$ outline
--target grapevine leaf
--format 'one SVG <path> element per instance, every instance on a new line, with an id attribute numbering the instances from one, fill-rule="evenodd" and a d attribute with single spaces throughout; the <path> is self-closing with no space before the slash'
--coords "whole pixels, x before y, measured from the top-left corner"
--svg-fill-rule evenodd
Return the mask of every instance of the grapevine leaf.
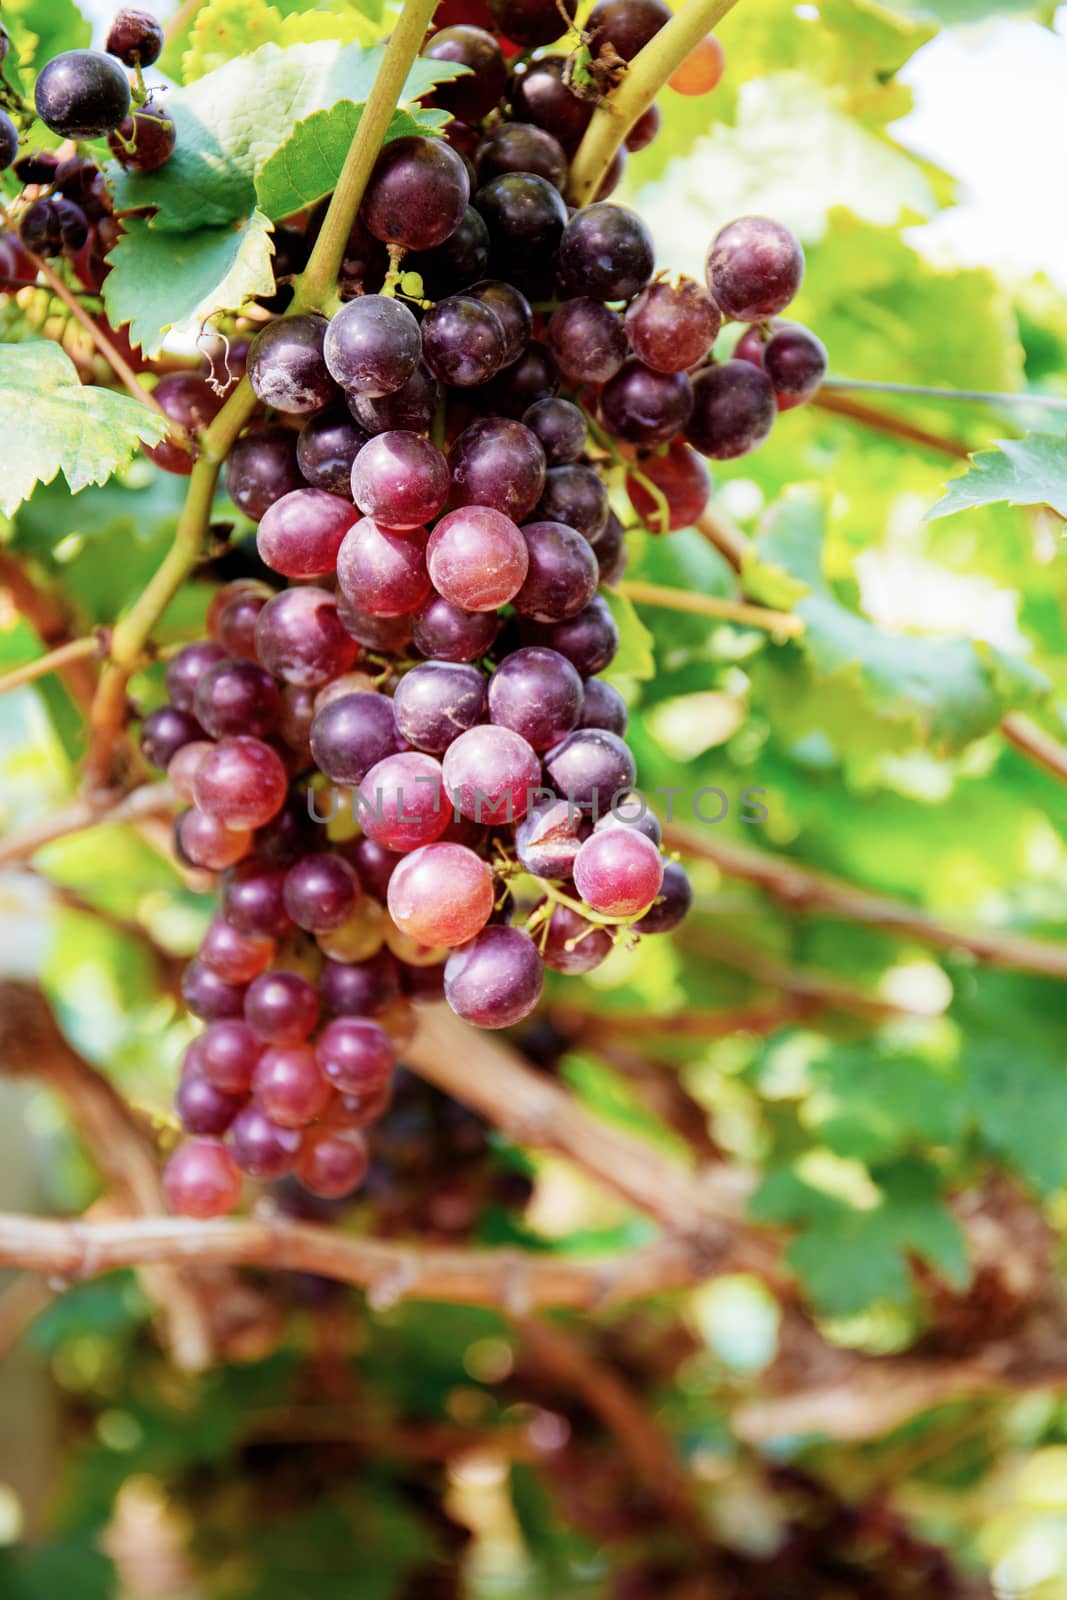
<path id="1" fill-rule="evenodd" d="M 50 483 L 61 471 L 72 492 L 105 480 L 130 461 L 140 443 L 156 443 L 166 434 L 166 424 L 153 412 L 131 396 L 81 384 L 72 360 L 53 342 L 42 340 L 0 347 L 0 402 L 11 416 L 19 416 L 20 428 L 8 428 L 0 439 L 0 511 L 9 516 L 30 496 L 36 483 Z"/>
<path id="2" fill-rule="evenodd" d="M 649 679 L 655 676 L 655 666 L 652 635 L 641 620 L 632 602 L 626 597 L 606 588 L 602 592 L 618 626 L 620 639 L 619 648 L 605 676 Z"/>
<path id="3" fill-rule="evenodd" d="M 167 95 L 167 108 L 176 125 L 176 151 L 160 171 L 148 175 L 112 169 L 118 211 L 154 210 L 151 225 L 155 230 L 184 233 L 193 228 L 223 225 L 249 216 L 256 202 L 255 175 L 290 138 L 295 127 L 316 112 L 326 110 L 342 99 L 358 105 L 366 101 L 382 59 L 383 49 L 318 41 L 284 48 L 270 42 Z M 400 97 L 401 105 L 419 99 L 437 83 L 464 71 L 458 64 L 421 58 L 414 63 Z"/>
<path id="4" fill-rule="evenodd" d="M 922 1257 L 955 1287 L 965 1288 L 969 1275 L 961 1231 L 943 1202 L 934 1169 L 916 1159 L 905 1159 L 872 1173 L 881 1195 L 875 1204 L 857 1207 L 809 1183 L 790 1167 L 771 1171 L 752 1201 L 751 1214 L 758 1221 L 798 1226 L 786 1255 L 819 1312 L 825 1315 L 852 1315 L 880 1300 L 906 1300 L 910 1287 L 907 1260 L 909 1253 Z"/>
<path id="5" fill-rule="evenodd" d="M 334 189 L 353 137 L 361 119 L 364 107 L 345 100 L 326 110 L 313 113 L 295 128 L 292 136 L 262 167 L 257 175 L 255 185 L 261 208 L 272 220 L 286 217 L 315 203 Z M 436 111 L 419 112 L 397 111 L 391 121 L 386 139 L 440 130 L 448 121 L 447 113 Z"/>
<path id="6" fill-rule="evenodd" d="M 269 220 L 257 209 L 248 219 L 226 226 L 194 229 L 182 235 L 154 230 L 144 218 L 128 218 L 124 233 L 108 259 L 113 267 L 104 283 L 104 301 L 113 326 L 129 323 L 131 340 L 151 355 L 157 354 L 170 328 L 195 330 L 205 319 L 220 311 L 235 310 L 255 295 L 272 293 L 274 284 Z"/>
<path id="7" fill-rule="evenodd" d="M 325 10 L 286 16 L 263 0 L 209 0 L 192 21 L 181 62 L 183 83 L 188 84 L 218 69 L 229 61 L 270 42 L 283 47 L 322 40 L 371 45 L 381 36 L 381 27 L 357 7 L 342 0 Z"/>
<path id="8" fill-rule="evenodd" d="M 944 495 L 926 515 L 932 520 L 963 510 L 1003 502 L 1016 506 L 1047 505 L 1067 519 L 1067 437 L 1041 433 L 1030 433 L 1020 440 L 995 440 L 996 448 L 973 455 L 969 469 L 960 477 L 950 482 Z"/>
<path id="9" fill-rule="evenodd" d="M 968 1104 L 981 1135 L 989 1148 L 1011 1164 L 1042 1193 L 1048 1194 L 1061 1187 L 1067 1178 L 1067 1071 L 1060 1060 L 1013 1040 L 1009 1043 L 972 1041 L 963 1054 Z"/>

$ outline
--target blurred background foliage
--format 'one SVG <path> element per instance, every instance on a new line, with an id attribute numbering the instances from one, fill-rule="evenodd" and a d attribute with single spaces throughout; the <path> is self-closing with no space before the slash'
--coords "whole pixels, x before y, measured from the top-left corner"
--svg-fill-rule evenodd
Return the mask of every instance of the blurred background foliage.
<path id="1" fill-rule="evenodd" d="M 538 1357 L 537 1337 L 498 1314 L 436 1304 L 379 1308 L 319 1279 L 257 1279 L 230 1361 L 198 1377 L 175 1371 L 156 1337 L 156 1309 L 132 1273 L 58 1293 L 13 1279 L 0 1302 L 0 1593 L 8 1600 L 181 1597 L 185 1600 L 562 1600 L 566 1597 L 1067 1595 L 1067 1412 L 1053 1385 L 1021 1378 L 1014 1393 L 944 1394 L 841 1435 L 834 1416 L 749 1433 L 738 1421 L 793 1352 L 789 1314 L 757 1280 L 737 1275 L 578 1328 L 589 1358 L 621 1374 L 691 1471 L 716 1550 L 696 1557 L 596 1408 Z M 719 842 L 769 850 L 968 927 L 1067 938 L 1064 787 L 1002 737 L 1002 716 L 1020 708 L 1059 733 L 1067 679 L 1060 518 L 997 504 L 924 520 L 968 449 L 1050 422 L 1039 412 L 880 397 L 874 424 L 813 405 L 785 416 L 760 454 L 716 469 L 717 509 L 754 541 L 749 591 L 806 619 L 799 641 L 618 599 L 625 644 L 616 665 L 645 792 L 715 790 L 704 828 Z M 1060 1267 L 1067 1181 L 1063 982 L 933 949 L 913 935 L 801 911 L 698 859 L 696 912 L 674 938 L 616 953 L 587 979 L 551 982 L 542 1013 L 514 1042 L 594 1110 L 686 1163 L 698 1155 L 754 1173 L 752 1217 L 788 1230 L 788 1261 L 827 1345 L 870 1357 L 930 1349 L 962 1360 L 1016 1334 Z M 942 28 L 986 22 L 986 1 L 745 0 L 720 28 L 728 72 L 711 100 L 663 94 L 663 133 L 630 163 L 623 195 L 654 227 L 662 267 L 700 272 L 707 240 L 738 212 L 767 212 L 795 227 L 809 256 L 796 314 L 824 338 L 838 376 L 1067 396 L 1067 301 L 1052 285 L 924 259 L 906 236 L 954 201 L 953 181 L 893 139 L 911 98 L 896 74 Z M 154 831 L 111 826 L 55 843 L 0 879 L 0 943 L 6 975 L 38 978 L 67 1041 L 166 1137 L 170 1088 L 189 1029 L 176 998 L 176 973 L 210 917 L 210 896 L 171 865 Z M 391 1235 L 572 1251 L 626 1249 L 650 1238 L 651 1226 L 556 1158 L 532 1157 L 413 1079 L 382 1123 L 372 1186 L 337 1224 Z M 184 484 L 139 460 L 120 478 L 72 497 L 60 481 L 42 488 L 4 525 L 1 551 L 61 595 L 77 632 L 113 621 L 140 591 L 171 539 Z M 60 1098 L 21 1079 L 0 1083 L 0 1202 L 6 1210 L 74 1212 L 99 1200 L 102 1180 Z M 0 704 L 3 825 L 16 832 L 75 793 L 83 716 L 57 678 L 45 678 Z M 219 64 L 289 16 L 289 37 L 373 38 L 384 24 L 372 7 L 209 0 L 163 59 L 169 73 Z M 696 529 L 663 540 L 634 531 L 628 577 L 716 596 L 735 592 L 732 570 Z M 45 57 L 90 37 L 71 0 L 9 0 L 2 15 L 21 48 Z M 195 636 L 225 553 L 182 590 L 158 634 L 162 644 Z M 42 649 L 0 573 L 0 673 Z M 134 680 L 141 706 L 163 698 L 156 667 Z M 759 790 L 767 817 L 753 824 L 743 790 Z M 898 431 L 901 418 L 933 437 L 922 445 Z"/>

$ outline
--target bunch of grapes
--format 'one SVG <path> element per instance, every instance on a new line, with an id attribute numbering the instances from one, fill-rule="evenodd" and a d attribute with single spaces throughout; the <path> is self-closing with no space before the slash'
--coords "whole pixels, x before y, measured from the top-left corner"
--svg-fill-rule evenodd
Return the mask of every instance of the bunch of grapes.
<path id="1" fill-rule="evenodd" d="M 86 49 L 68 50 L 48 61 L 37 77 L 34 96 L 35 114 L 50 131 L 71 142 L 106 138 L 110 153 L 123 167 L 145 172 L 155 171 L 170 158 L 176 143 L 175 125 L 153 91 L 144 91 L 142 69 L 155 63 L 164 45 L 164 32 L 158 20 L 147 12 L 126 8 L 117 14 L 107 37 L 105 52 Z M 0 170 L 11 168 L 24 187 L 16 206 L 17 228 L 0 235 L 0 284 L 14 289 L 36 281 L 36 269 L 26 252 L 45 258 L 67 256 L 80 283 L 95 293 L 108 272 L 105 259 L 120 234 L 106 177 L 96 159 L 77 152 L 66 156 L 46 150 L 20 152 L 20 132 L 11 114 L 0 108 Z M 9 45 L 6 33 L 0 44 L 0 70 Z M 11 103 L 16 115 L 32 120 L 17 104 Z"/>
<path id="2" fill-rule="evenodd" d="M 623 698 L 605 678 L 619 635 L 599 585 L 617 582 L 625 567 L 624 525 L 610 499 L 662 534 L 698 519 L 711 491 L 706 458 L 731 459 L 764 441 L 778 412 L 811 396 L 826 370 L 822 344 L 803 327 L 776 322 L 802 282 L 803 252 L 790 230 L 765 217 L 744 217 L 721 230 L 708 251 L 706 283 L 655 275 L 654 243 L 639 216 L 606 198 L 622 171 L 619 157 L 590 205 L 567 206 L 568 169 L 601 95 L 671 16 L 662 0 L 600 0 L 580 38 L 585 61 L 535 52 L 558 41 L 569 13 L 554 0 L 461 0 L 466 13 L 428 36 L 424 53 L 470 69 L 434 94 L 452 118 L 445 137 L 401 136 L 380 152 L 342 258 L 335 315 L 286 311 L 326 212 L 322 206 L 276 230 L 275 292 L 229 330 L 228 381 L 245 374 L 262 412 L 235 443 L 225 467 L 229 497 L 258 527 L 258 557 L 276 580 L 241 579 L 215 596 L 204 639 L 182 648 L 167 664 L 168 704 L 144 718 L 141 747 L 188 807 L 176 820 L 176 850 L 188 865 L 220 874 L 221 908 L 184 980 L 185 1001 L 205 1026 L 187 1051 L 176 1107 L 189 1139 L 171 1158 L 165 1184 L 176 1210 L 208 1218 L 233 1208 L 243 1180 L 295 1177 L 314 1195 L 334 1200 L 358 1189 L 369 1169 L 366 1129 L 388 1107 L 395 1062 L 413 1033 L 413 1004 L 443 996 L 457 1015 L 484 1029 L 520 1023 L 538 1003 L 545 971 L 588 973 L 615 945 L 674 929 L 691 903 L 685 870 L 661 854 L 659 826 L 637 793 Z M 121 162 L 151 169 L 174 147 L 151 106 L 133 111 L 127 71 L 155 60 L 162 38 L 151 18 L 121 12 L 104 53 L 73 51 L 50 62 L 37 80 L 36 111 L 53 131 L 78 139 L 106 135 Z M 19 224 L 32 248 L 90 249 L 77 217 L 114 225 L 95 164 L 39 155 L 30 175 L 40 190 Z M 199 435 L 220 411 L 222 385 L 188 370 L 160 377 L 153 398 L 183 432 L 147 452 L 165 471 L 192 473 Z M 703 92 L 719 80 L 722 51 L 708 39 L 672 79 L 681 92 Z M 630 131 L 631 150 L 655 137 L 655 106 Z M 742 325 L 732 356 L 714 354 L 724 321 Z"/>

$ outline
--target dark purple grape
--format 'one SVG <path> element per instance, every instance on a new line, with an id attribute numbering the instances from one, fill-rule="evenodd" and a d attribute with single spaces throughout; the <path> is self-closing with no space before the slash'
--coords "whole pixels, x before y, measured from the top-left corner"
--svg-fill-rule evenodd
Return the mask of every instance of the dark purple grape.
<path id="1" fill-rule="evenodd" d="M 596 300 L 627 300 L 644 288 L 652 273 L 654 265 L 654 245 L 647 227 L 634 212 L 608 202 L 597 202 L 578 211 L 566 225 L 559 247 L 559 277 L 568 294 L 589 296 Z"/>
<path id="2" fill-rule="evenodd" d="M 605 669 L 615 656 L 619 643 L 619 633 L 610 609 L 601 596 L 597 595 L 574 617 L 550 626 L 527 625 L 533 637 L 532 642 L 543 643 L 565 655 L 576 667 L 583 679 Z"/>
<path id="3" fill-rule="evenodd" d="M 176 125 L 163 105 L 155 104 L 135 109 L 108 138 L 109 151 L 124 168 L 142 172 L 156 171 L 168 161 L 176 146 Z"/>
<path id="4" fill-rule="evenodd" d="M 108 53 L 117 57 L 128 68 L 152 66 L 161 53 L 165 40 L 163 26 L 151 13 L 131 8 L 123 8 L 115 16 L 108 33 L 105 47 Z"/>
<path id="5" fill-rule="evenodd" d="M 593 545 L 601 584 L 612 586 L 622 578 L 627 566 L 627 551 L 624 528 L 613 511 L 609 516 L 605 529 L 597 538 Z"/>
<path id="6" fill-rule="evenodd" d="M 330 960 L 325 960 L 320 980 L 320 992 L 325 1008 L 337 1015 L 374 1016 L 386 1010 L 400 996 L 400 982 L 396 959 L 387 951 L 383 951 L 363 962 L 346 964 Z"/>
<path id="7" fill-rule="evenodd" d="M 165 771 L 173 757 L 184 745 L 203 738 L 204 731 L 191 712 L 180 710 L 175 706 L 165 705 L 150 713 L 144 720 L 141 727 L 140 746 L 143 756 L 153 766 Z"/>
<path id="8" fill-rule="evenodd" d="M 587 444 L 587 430 L 585 420 L 579 408 L 569 401 L 556 397 L 550 397 L 534 403 L 523 415 L 523 423 L 539 438 L 549 468 L 572 463 L 581 455 Z"/>
<path id="9" fill-rule="evenodd" d="M 599 678 L 593 677 L 586 680 L 584 690 L 584 702 L 579 725 L 585 728 L 597 728 L 604 729 L 620 737 L 625 735 L 628 722 L 628 711 L 626 703 L 617 689 Z"/>
<path id="10" fill-rule="evenodd" d="M 499 122 L 485 137 L 476 151 L 475 161 L 478 183 L 483 185 L 507 173 L 533 173 L 543 178 L 562 193 L 566 182 L 568 167 L 566 155 L 560 142 L 548 131 L 530 122 Z"/>
<path id="11" fill-rule="evenodd" d="M 463 159 L 443 140 L 415 135 L 391 140 L 379 154 L 364 196 L 360 215 L 371 235 L 385 243 L 420 251 L 429 250 L 441 244 L 459 227 L 470 198 L 470 183 Z"/>
<path id="12" fill-rule="evenodd" d="M 483 674 L 474 666 L 437 660 L 426 662 L 405 673 L 397 687 L 392 704 L 399 735 L 416 748 L 434 754 L 442 754 L 457 736 L 475 725 L 482 716 L 486 700 L 486 683 Z"/>
<path id="13" fill-rule="evenodd" d="M 545 487 L 535 513 L 539 520 L 564 523 L 578 531 L 593 544 L 605 528 L 610 508 L 606 489 L 599 475 L 593 468 L 577 463 L 573 463 L 550 469 L 546 474 Z"/>
<path id="14" fill-rule="evenodd" d="M 626 148 L 621 144 L 615 151 L 611 161 L 594 195 L 596 202 L 608 199 L 621 183 L 628 159 Z"/>
<path id="15" fill-rule="evenodd" d="M 568 154 L 573 154 L 580 142 L 591 119 L 594 107 L 592 101 L 580 99 L 563 78 L 567 59 L 563 56 L 550 56 L 530 63 L 514 77 L 511 89 L 512 116 L 518 120 L 534 124 L 552 133 Z"/>
<path id="16" fill-rule="evenodd" d="M 243 986 L 227 984 L 201 962 L 195 959 L 186 966 L 182 979 L 182 996 L 187 1007 L 197 1016 L 208 1022 L 240 1017 L 243 1009 L 245 990 Z"/>
<path id="17" fill-rule="evenodd" d="M 311 933 L 331 932 L 345 923 L 355 908 L 361 890 L 355 870 L 338 854 L 324 851 L 307 855 L 290 867 L 284 887 L 284 898 L 287 912 L 297 926 Z"/>
<path id="18" fill-rule="evenodd" d="M 552 909 L 543 943 L 539 934 L 538 939 L 545 965 L 562 974 L 575 975 L 586 973 L 601 965 L 614 947 L 610 931 L 591 922 L 568 906 L 558 903 Z"/>
<path id="19" fill-rule="evenodd" d="M 613 309 L 585 296 L 565 301 L 550 317 L 546 337 L 547 343 L 562 373 L 574 383 L 600 384 L 615 376 L 628 356 L 626 333 L 622 318 Z"/>
<path id="20" fill-rule="evenodd" d="M 47 128 L 64 139 L 94 139 L 108 134 L 118 127 L 129 112 L 131 97 L 129 81 L 121 65 L 110 55 L 87 49 L 75 49 L 56 55 L 44 65 L 37 78 L 34 90 L 34 102 L 37 113 Z"/>
<path id="21" fill-rule="evenodd" d="M 532 404 L 542 399 L 555 396 L 560 386 L 559 373 L 553 358 L 545 345 L 532 339 L 517 360 L 506 368 L 488 385 L 467 397 L 483 411 L 519 419 Z"/>
<path id="22" fill-rule="evenodd" d="M 539 1000 L 543 984 L 543 966 L 535 945 L 522 930 L 491 924 L 473 939 L 449 956 L 444 973 L 445 995 L 449 1005 L 457 1015 L 483 1028 L 500 1028 L 514 1024 L 530 1013 Z"/>
<path id="23" fill-rule="evenodd" d="M 292 429 L 279 426 L 265 426 L 252 429 L 241 436 L 233 445 L 226 463 L 225 476 L 227 493 L 241 512 L 258 522 L 274 502 L 303 485 L 305 481 L 297 464 L 298 436 Z"/>
<path id="24" fill-rule="evenodd" d="M 367 691 L 356 691 L 330 700 L 315 716 L 310 735 L 311 749 L 317 766 L 332 782 L 351 787 L 361 782 L 370 768 L 389 755 L 397 753 L 405 747 L 398 733 L 393 703 L 387 696 Z"/>
<path id="25" fill-rule="evenodd" d="M 255 859 L 263 865 L 289 866 L 312 849 L 316 838 L 316 830 L 309 811 L 308 795 L 302 790 L 292 790 L 278 813 L 266 824 L 256 830 L 254 838 Z"/>
<path id="26" fill-rule="evenodd" d="M 693 411 L 693 389 L 687 374 L 683 372 L 668 374 L 654 371 L 636 360 L 629 360 L 604 388 L 600 397 L 601 420 L 612 434 L 629 442 L 648 445 L 665 443 L 684 429 Z"/>
<path id="27" fill-rule="evenodd" d="M 403 387 L 416 371 L 421 357 L 421 341 L 419 325 L 411 311 L 397 299 L 381 295 L 366 295 L 344 304 L 328 324 L 323 347 L 325 361 L 331 375 L 350 399 L 354 395 L 373 399 L 392 394 Z M 363 417 L 356 413 L 356 421 L 368 426 Z"/>
<path id="28" fill-rule="evenodd" d="M 671 18 L 671 9 L 661 0 L 600 0 L 587 19 L 586 28 L 593 37 L 593 49 L 599 49 L 608 43 L 621 59 L 628 62 L 640 51 Z"/>
<path id="29" fill-rule="evenodd" d="M 265 405 L 286 414 L 305 415 L 320 410 L 334 398 L 336 389 L 324 355 L 324 341 L 329 325 L 323 317 L 312 313 L 276 320 L 266 325 L 253 339 L 248 355 L 247 376 L 257 398 Z"/>
<path id="30" fill-rule="evenodd" d="M 446 662 L 468 663 L 478 660 L 491 649 L 499 629 L 499 619 L 494 612 L 469 612 L 436 594 L 430 597 L 415 617 L 412 637 L 416 648 L 423 656 Z"/>
<path id="31" fill-rule="evenodd" d="M 301 1148 L 301 1130 L 294 1128 L 283 1128 L 268 1117 L 257 1106 L 248 1104 L 239 1111 L 230 1130 L 234 1158 L 241 1171 L 254 1178 L 266 1181 L 283 1178 L 293 1170 Z"/>
<path id="32" fill-rule="evenodd" d="M 207 670 L 226 658 L 226 651 L 221 644 L 206 639 L 197 641 L 183 647 L 168 661 L 165 678 L 167 693 L 173 705 L 182 711 L 192 713 L 197 685 Z"/>
<path id="33" fill-rule="evenodd" d="M 634 123 L 625 139 L 625 147 L 631 153 L 637 153 L 651 144 L 659 132 L 662 119 L 658 105 L 653 103 Z"/>
<path id="34" fill-rule="evenodd" d="M 692 279 L 682 277 L 676 284 L 660 281 L 650 284 L 626 311 L 625 327 L 634 353 L 644 365 L 662 373 L 683 373 L 706 358 L 719 331 L 722 319 L 719 309 L 704 289 Z"/>
<path id="35" fill-rule="evenodd" d="M 169 437 L 145 450 L 146 455 L 164 470 L 179 475 L 190 475 L 196 455 L 195 436 L 210 424 L 221 409 L 223 400 L 202 377 L 190 372 L 166 373 L 156 385 L 152 396 L 165 414 L 180 426 L 193 441 L 192 448 Z"/>
<path id="36" fill-rule="evenodd" d="M 632 789 L 637 769 L 632 753 L 618 736 L 602 729 L 580 728 L 571 733 L 546 755 L 544 762 L 546 774 L 560 795 L 583 810 L 600 817 L 608 810 L 614 797 Z"/>
<path id="37" fill-rule="evenodd" d="M 175 1110 L 185 1132 L 197 1135 L 219 1136 L 225 1133 L 244 1103 L 243 1094 L 231 1094 L 217 1088 L 199 1073 L 191 1072 L 184 1075 L 175 1094 Z"/>
<path id="38" fill-rule="evenodd" d="M 680 863 L 669 861 L 665 864 L 661 888 L 654 902 L 634 926 L 637 931 L 643 934 L 658 934 L 671 931 L 683 921 L 692 904 L 692 887 L 687 874 Z"/>
<path id="39" fill-rule="evenodd" d="M 480 27 L 459 24 L 441 28 L 424 47 L 422 53 L 428 59 L 457 62 L 471 69 L 469 74 L 436 86 L 433 98 L 434 102 L 465 123 L 480 122 L 504 97 L 507 85 L 507 67 L 502 51 L 492 34 Z"/>
<path id="40" fill-rule="evenodd" d="M 635 827 L 659 847 L 662 841 L 662 831 L 658 818 L 649 808 L 640 791 L 632 791 L 616 798 L 608 812 L 595 823 L 596 830 L 605 831 L 613 827 Z"/>
<path id="41" fill-rule="evenodd" d="M 505 658 L 490 679 L 488 694 L 489 715 L 492 723 L 511 729 L 536 750 L 546 750 L 558 744 L 563 737 L 578 725 L 583 705 L 582 681 L 573 665 L 557 652 L 542 646 L 521 648 Z"/>
<path id="42" fill-rule="evenodd" d="M 275 592 L 257 580 L 240 580 L 229 587 L 229 594 L 217 612 L 213 623 L 209 609 L 209 629 L 222 645 L 228 657 L 258 661 L 255 640 L 255 626 L 261 611 Z M 216 599 L 226 597 L 226 589 L 220 591 Z"/>
<path id="43" fill-rule="evenodd" d="M 351 473 L 355 457 L 371 435 L 353 419 L 347 408 L 332 407 L 307 421 L 297 437 L 296 460 L 304 480 L 312 487 L 338 496 L 351 497 Z"/>
<path id="44" fill-rule="evenodd" d="M 284 312 L 292 302 L 294 278 L 304 270 L 309 259 L 310 243 L 304 232 L 277 225 L 272 234 L 274 252 L 270 262 L 275 284 L 275 291 L 271 294 L 259 297 L 260 303 L 264 308 L 276 313 Z"/>
<path id="45" fill-rule="evenodd" d="M 397 429 L 426 434 L 434 420 L 440 396 L 440 387 L 427 366 L 421 360 L 410 378 L 392 394 L 374 397 L 352 394 L 348 396 L 348 404 L 355 421 L 371 435 Z"/>
<path id="46" fill-rule="evenodd" d="M 278 688 L 270 674 L 252 661 L 225 659 L 209 667 L 198 680 L 195 695 L 195 713 L 197 721 L 214 738 L 219 739 L 239 734 L 262 738 L 274 732 L 279 722 L 281 706 Z"/>
<path id="47" fill-rule="evenodd" d="M 573 23 L 577 8 L 577 0 L 489 0 L 489 9 L 496 28 L 508 39 L 525 47 L 536 47 L 550 44 L 568 31 L 567 17 Z"/>
<path id="48" fill-rule="evenodd" d="M 491 307 L 469 296 L 453 296 L 438 303 L 425 315 L 422 325 L 423 352 L 428 365 L 438 380 L 451 385 L 466 388 L 485 383 L 499 371 L 503 364 L 507 343 L 502 323 Z"/>
<path id="49" fill-rule="evenodd" d="M 412 621 L 411 616 L 389 617 L 377 617 L 352 604 L 342 592 L 338 596 L 338 615 L 346 631 L 367 649 L 393 655 L 403 655 L 411 639 Z"/>
<path id="50" fill-rule="evenodd" d="M 395 1049 L 387 1033 L 378 1023 L 364 1017 L 340 1016 L 326 1025 L 316 1044 L 316 1056 L 320 1069 L 337 1090 L 348 1095 L 363 1095 L 384 1087 L 389 1081 L 396 1062 Z"/>
<path id="51" fill-rule="evenodd" d="M 536 436 L 520 422 L 497 417 L 481 417 L 467 427 L 453 444 L 448 460 L 451 473 L 450 503 L 454 506 L 486 506 L 504 513 L 518 523 L 529 515 L 539 500 L 544 487 L 546 468 L 544 453 Z"/>
<path id="52" fill-rule="evenodd" d="M 509 173 L 493 179 L 478 190 L 473 202 L 486 222 L 490 239 L 490 260 L 494 275 L 521 286 L 537 278 L 548 269 L 563 237 L 567 218 L 566 206 L 557 188 L 543 177 L 527 173 Z"/>
<path id="53" fill-rule="evenodd" d="M 444 507 L 449 491 L 449 465 L 443 453 L 429 440 L 414 431 L 394 430 L 373 436 L 360 452 L 353 466 L 351 488 L 357 506 L 380 526 L 397 531 L 410 531 L 431 522 Z"/>
<path id="54" fill-rule="evenodd" d="M 773 385 L 779 410 L 789 409 L 809 399 L 818 389 L 826 375 L 828 364 L 826 348 L 813 332 L 799 324 L 784 324 L 773 331 L 763 350 L 763 369 Z"/>
<path id="55" fill-rule="evenodd" d="M 526 541 L 529 558 L 527 576 L 512 602 L 520 615 L 544 623 L 559 623 L 581 611 L 595 597 L 598 581 L 598 567 L 594 551 L 581 533 L 564 523 L 549 520 L 526 523 L 521 530 Z"/>
<path id="56" fill-rule="evenodd" d="M 358 837 L 343 847 L 348 858 L 354 867 L 367 894 L 383 903 L 386 899 L 389 880 L 401 856 L 367 837 Z"/>
<path id="57" fill-rule="evenodd" d="M 250 935 L 282 937 L 293 929 L 284 905 L 284 870 L 254 861 L 243 862 L 224 874 L 221 885 L 223 917 L 240 932 Z"/>
<path id="58" fill-rule="evenodd" d="M 274 676 L 286 682 L 306 686 L 322 685 L 351 668 L 356 654 L 356 645 L 339 620 L 336 597 L 319 588 L 307 586 L 289 589 L 274 597 L 262 610 L 256 624 L 256 643 L 260 660 Z"/>
<path id="59" fill-rule="evenodd" d="M 574 859 L 581 844 L 588 835 L 589 824 L 577 807 L 561 799 L 541 803 L 536 809 L 532 809 L 516 828 L 514 838 L 517 857 L 525 870 L 538 877 L 564 881 L 572 876 Z"/>
<path id="60" fill-rule="evenodd" d="M 747 361 L 733 359 L 707 368 L 699 374 L 692 386 L 694 402 L 686 433 L 687 439 L 700 453 L 713 459 L 726 460 L 742 456 L 764 443 L 772 429 L 777 412 L 772 384 L 765 373 Z"/>
<path id="61" fill-rule="evenodd" d="M 490 307 L 497 315 L 504 329 L 506 344 L 503 366 L 508 367 L 519 358 L 528 343 L 532 325 L 532 312 L 526 297 L 515 287 L 500 280 L 484 279 L 467 289 L 467 295 Z"/>
<path id="62" fill-rule="evenodd" d="M 467 288 L 483 276 L 489 260 L 489 241 L 488 230 L 479 212 L 469 205 L 459 225 L 446 241 L 431 251 L 410 253 L 405 256 L 402 270 L 418 273 L 422 280 L 425 296 L 436 301 Z"/>
<path id="63" fill-rule="evenodd" d="M 758 322 L 774 316 L 785 308 L 798 292 L 804 273 L 804 253 L 795 235 L 783 225 L 763 216 L 744 216 L 729 224 L 719 232 L 709 248 L 706 267 L 708 289 L 726 318 L 746 322 Z"/>

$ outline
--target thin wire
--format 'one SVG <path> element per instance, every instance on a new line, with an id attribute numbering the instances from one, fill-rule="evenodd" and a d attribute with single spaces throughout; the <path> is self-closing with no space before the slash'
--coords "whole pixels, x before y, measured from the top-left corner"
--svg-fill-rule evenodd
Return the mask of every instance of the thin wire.
<path id="1" fill-rule="evenodd" d="M 1023 392 L 997 392 L 955 389 L 831 376 L 823 381 L 822 388 L 831 391 L 860 391 L 972 403 L 979 403 L 1001 406 L 1041 408 L 1053 412 L 1067 412 L 1067 398 L 1048 396 Z"/>

